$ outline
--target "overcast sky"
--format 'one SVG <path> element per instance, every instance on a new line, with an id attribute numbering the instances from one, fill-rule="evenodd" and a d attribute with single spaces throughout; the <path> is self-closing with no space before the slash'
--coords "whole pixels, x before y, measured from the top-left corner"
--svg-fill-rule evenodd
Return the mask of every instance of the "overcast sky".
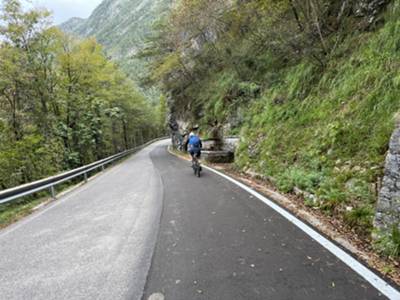
<path id="1" fill-rule="evenodd" d="M 72 17 L 78 17 L 87 18 L 91 13 L 103 0 L 24 0 L 28 3 L 32 3 L 28 6 L 45 7 L 53 12 L 53 16 L 55 24 L 59 24 L 67 20 Z"/>

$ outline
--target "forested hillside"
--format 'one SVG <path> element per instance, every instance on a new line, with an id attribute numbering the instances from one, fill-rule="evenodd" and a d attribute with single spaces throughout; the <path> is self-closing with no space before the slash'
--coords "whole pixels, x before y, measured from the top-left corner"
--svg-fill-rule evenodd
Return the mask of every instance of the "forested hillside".
<path id="1" fill-rule="evenodd" d="M 51 175 L 61 171 L 82 165 L 134 146 L 161 134 L 164 111 L 160 108 L 152 107 L 140 93 L 134 89 L 132 81 L 125 76 L 114 63 L 107 59 L 102 48 L 94 39 L 76 40 L 66 35 L 50 24 L 48 20 L 49 14 L 45 11 L 23 11 L 20 1 L 15 0 L 5 0 L 0 13 L 0 180 L 0 188 L 4 189 Z"/>
<path id="2" fill-rule="evenodd" d="M 151 59 L 151 71 L 147 77 L 147 83 L 158 85 L 169 98 L 172 120 L 200 123 L 205 137 L 212 128 L 220 128 L 224 135 L 240 134 L 241 142 L 236 154 L 236 165 L 239 170 L 255 172 L 274 183 L 281 191 L 291 193 L 296 186 L 306 192 L 305 203 L 340 219 L 362 236 L 369 237 L 373 229 L 373 220 L 389 139 L 394 127 L 394 119 L 400 108 L 399 92 L 400 88 L 400 1 L 354 0 L 350 1 L 317 0 L 247 1 L 181 0 L 169 15 L 163 19 L 158 28 L 158 36 L 150 41 L 142 55 Z M 395 256 L 400 254 L 399 230 L 394 227 L 392 235 L 377 246 L 379 250 Z"/>

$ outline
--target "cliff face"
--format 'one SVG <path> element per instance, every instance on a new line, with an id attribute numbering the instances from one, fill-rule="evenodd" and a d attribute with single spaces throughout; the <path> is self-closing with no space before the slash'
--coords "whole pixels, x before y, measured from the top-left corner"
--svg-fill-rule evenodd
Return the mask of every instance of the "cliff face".
<path id="1" fill-rule="evenodd" d="M 104 0 L 93 12 L 91 16 L 87 19 L 73 18 L 59 26 L 62 31 L 81 37 L 95 37 L 99 43 L 103 45 L 108 54 L 114 59 L 121 62 L 122 67 L 134 80 L 143 70 L 142 62 L 131 58 L 134 54 L 144 46 L 146 36 L 151 32 L 153 23 L 164 14 L 168 12 L 173 0 Z"/>
<path id="2" fill-rule="evenodd" d="M 114 58 L 122 58 L 132 54 L 143 45 L 144 37 L 151 31 L 151 27 L 154 21 L 167 11 L 172 1 L 170 0 L 105 0 L 97 7 L 89 18 L 85 20 L 74 18 L 61 25 L 61 29 L 69 33 L 84 37 L 94 36 L 108 51 Z"/>
<path id="3" fill-rule="evenodd" d="M 78 32 L 79 28 L 84 24 L 85 24 L 86 20 L 82 18 L 75 17 L 70 19 L 69 20 L 61 25 L 61 29 L 65 32 L 71 33 L 74 32 Z"/>

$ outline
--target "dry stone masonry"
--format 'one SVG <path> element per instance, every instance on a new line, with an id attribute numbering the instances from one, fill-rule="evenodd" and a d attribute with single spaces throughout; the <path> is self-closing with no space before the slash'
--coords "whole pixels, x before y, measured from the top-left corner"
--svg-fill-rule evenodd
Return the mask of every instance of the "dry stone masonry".
<path id="1" fill-rule="evenodd" d="M 375 226 L 379 229 L 386 231 L 391 229 L 395 225 L 400 227 L 400 122 L 398 122 L 390 141 L 389 152 L 386 159 L 385 174 L 383 179 L 382 188 L 379 195 L 375 220 Z"/>

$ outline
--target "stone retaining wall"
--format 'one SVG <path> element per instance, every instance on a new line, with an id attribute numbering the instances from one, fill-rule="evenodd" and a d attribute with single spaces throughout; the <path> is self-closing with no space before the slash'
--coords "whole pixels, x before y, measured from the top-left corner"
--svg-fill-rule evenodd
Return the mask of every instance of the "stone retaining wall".
<path id="1" fill-rule="evenodd" d="M 395 225 L 399 226 L 400 230 L 400 122 L 398 122 L 390 140 L 389 151 L 387 157 L 386 156 L 385 172 L 382 184 L 382 188 L 379 194 L 376 212 L 375 221 L 374 223 L 376 228 L 383 230 L 390 230 Z"/>

